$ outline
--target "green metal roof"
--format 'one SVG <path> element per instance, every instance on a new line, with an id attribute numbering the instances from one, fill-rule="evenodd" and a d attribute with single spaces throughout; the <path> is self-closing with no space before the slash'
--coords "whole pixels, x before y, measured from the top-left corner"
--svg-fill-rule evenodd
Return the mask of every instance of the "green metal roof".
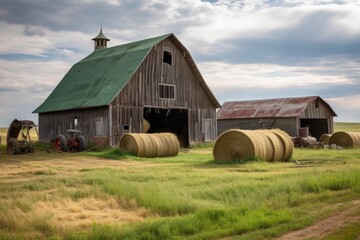
<path id="1" fill-rule="evenodd" d="M 109 105 L 126 84 L 131 78 L 147 55 L 152 47 L 173 34 L 167 34 L 162 36 L 157 37 L 118 46 L 96 50 L 88 56 L 74 65 L 68 72 L 45 101 L 37 108 L 32 113 L 40 113 L 74 109 L 96 107 Z"/>

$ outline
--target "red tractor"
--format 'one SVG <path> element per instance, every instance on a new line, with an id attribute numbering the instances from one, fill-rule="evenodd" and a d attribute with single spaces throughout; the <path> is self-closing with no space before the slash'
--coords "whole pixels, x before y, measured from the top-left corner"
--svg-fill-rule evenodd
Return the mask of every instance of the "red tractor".
<path id="1" fill-rule="evenodd" d="M 81 135 L 81 131 L 70 129 L 72 130 L 67 130 L 66 138 L 64 135 L 60 134 L 55 138 L 54 143 L 54 147 L 55 151 L 59 152 L 74 151 L 84 151 L 85 149 L 85 139 L 83 135 Z"/>
<path id="2" fill-rule="evenodd" d="M 22 153 L 33 153 L 34 151 L 34 145 L 30 137 L 30 131 L 33 127 L 38 134 L 37 130 L 36 125 L 33 121 L 27 120 L 20 120 L 14 119 L 10 125 L 8 129 L 7 136 L 7 154 L 11 155 L 13 154 L 14 155 Z M 18 136 L 21 135 L 20 137 Z"/>

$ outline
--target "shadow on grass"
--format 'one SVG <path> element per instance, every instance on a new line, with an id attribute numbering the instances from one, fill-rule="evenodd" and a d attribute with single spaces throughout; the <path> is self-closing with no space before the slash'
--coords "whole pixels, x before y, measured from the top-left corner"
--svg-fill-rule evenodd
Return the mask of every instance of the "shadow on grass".
<path id="1" fill-rule="evenodd" d="M 97 157 L 112 160 L 117 160 L 132 159 L 137 160 L 138 158 L 131 152 L 121 150 L 117 148 L 105 148 L 103 149 L 99 149 L 95 151 L 89 152 L 84 153 L 84 155 Z"/>

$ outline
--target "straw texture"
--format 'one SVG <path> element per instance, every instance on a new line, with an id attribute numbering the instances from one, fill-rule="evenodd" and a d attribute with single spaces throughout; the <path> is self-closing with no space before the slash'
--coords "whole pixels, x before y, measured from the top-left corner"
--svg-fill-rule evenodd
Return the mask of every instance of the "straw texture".
<path id="1" fill-rule="evenodd" d="M 277 135 L 280 139 L 283 145 L 284 149 L 284 157 L 282 161 L 286 161 L 285 162 L 290 160 L 292 156 L 293 152 L 294 145 L 293 144 L 291 137 L 285 132 L 279 129 L 272 129 L 271 131 Z"/>
<path id="2" fill-rule="evenodd" d="M 333 134 L 332 134 L 329 140 L 329 144 L 335 144 L 344 147 L 355 147 L 360 146 L 360 132 L 337 132 Z"/>
<path id="3" fill-rule="evenodd" d="M 290 137 L 284 132 L 280 130 L 272 131 L 274 130 L 248 130 L 232 129 L 221 134 L 216 141 L 213 150 L 213 156 L 216 161 L 237 160 L 249 160 L 258 158 L 267 161 L 288 161 L 291 157 L 293 149 L 293 145 Z"/>
<path id="4" fill-rule="evenodd" d="M 279 136 L 270 130 L 260 130 L 260 132 L 264 134 L 270 139 L 274 154 L 272 161 L 283 161 L 284 159 L 285 153 L 285 149 L 284 145 L 281 140 L 280 136 Z"/>
<path id="5" fill-rule="evenodd" d="M 324 134 L 320 136 L 319 141 L 320 142 L 324 143 L 325 145 L 328 144 L 331 136 L 331 134 Z"/>
<path id="6" fill-rule="evenodd" d="M 145 119 L 143 119 L 143 133 L 147 133 L 149 131 L 150 127 L 150 123 Z"/>
<path id="7" fill-rule="evenodd" d="M 169 133 L 157 133 L 151 134 L 131 133 L 127 133 L 121 138 L 119 144 L 119 148 L 124 150 L 133 152 L 136 156 L 141 157 L 146 157 L 148 158 L 155 157 L 176 156 L 180 149 L 180 144 L 175 134 Z"/>

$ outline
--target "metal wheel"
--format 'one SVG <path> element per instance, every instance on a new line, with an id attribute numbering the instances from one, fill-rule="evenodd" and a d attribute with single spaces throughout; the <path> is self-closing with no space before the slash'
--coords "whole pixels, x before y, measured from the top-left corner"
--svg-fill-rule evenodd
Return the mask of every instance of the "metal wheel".
<path id="1" fill-rule="evenodd" d="M 78 140 L 77 138 L 79 145 L 79 151 L 84 151 L 85 149 L 85 137 L 83 136 L 78 136 Z"/>
<path id="2" fill-rule="evenodd" d="M 67 151 L 67 148 L 65 136 L 60 134 L 60 135 L 57 136 L 54 141 L 54 147 L 55 151 L 59 152 L 63 151 Z"/>

